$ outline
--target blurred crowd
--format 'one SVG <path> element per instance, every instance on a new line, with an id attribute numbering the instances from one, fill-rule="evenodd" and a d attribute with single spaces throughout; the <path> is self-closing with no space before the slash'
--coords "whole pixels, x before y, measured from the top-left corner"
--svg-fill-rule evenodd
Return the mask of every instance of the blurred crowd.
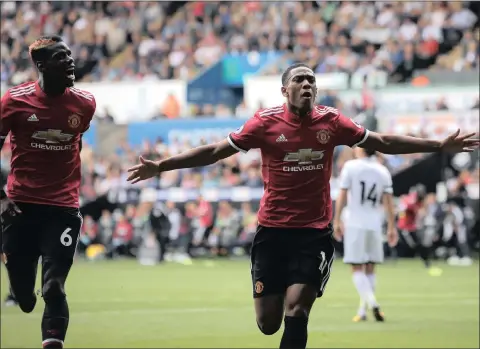
<path id="1" fill-rule="evenodd" d="M 84 207 L 103 198 L 109 203 L 100 205 L 101 215 L 86 214 L 78 250 L 91 258 L 99 255 L 114 258 L 120 255 L 140 258 L 149 264 L 164 260 L 190 264 L 191 258 L 201 255 L 214 255 L 227 256 L 248 254 L 250 243 L 256 228 L 256 212 L 259 200 L 250 200 L 244 203 L 227 200 L 209 200 L 201 196 L 182 200 L 159 200 L 156 192 L 173 188 L 181 191 L 210 189 L 217 190 L 243 187 L 262 188 L 260 153 L 252 150 L 246 154 L 239 153 L 216 164 L 203 168 L 186 169 L 164 173 L 160 176 L 131 186 L 126 180 L 126 169 L 137 161 L 139 154 L 151 159 L 158 159 L 176 154 L 191 147 L 191 143 L 178 141 L 167 144 L 159 139 L 153 143 L 146 141 L 138 148 L 125 144 L 120 144 L 115 154 L 100 157 L 87 143 L 82 150 L 83 172 L 81 199 Z M 439 238 L 437 243 L 444 244 L 457 236 L 453 233 L 443 234 L 442 217 L 451 214 L 455 221 L 455 227 L 466 227 L 461 231 L 474 232 L 479 228 L 472 229 L 476 218 L 472 211 L 471 197 L 478 189 L 480 175 L 478 161 L 465 167 L 467 160 L 459 158 L 456 162 L 461 170 L 456 174 L 446 171 L 446 193 L 442 197 L 429 196 L 430 211 L 435 212 L 435 223 Z M 400 156 L 381 155 L 378 159 L 394 173 L 414 163 L 420 156 L 416 154 Z M 344 163 L 352 158 L 352 150 L 347 147 L 338 147 L 335 152 L 331 185 L 333 198 L 337 187 L 337 177 Z M 6 146 L 2 152 L 2 171 L 7 174 L 9 161 L 9 150 Z M 469 233 L 463 235 L 464 241 L 473 241 Z M 129 190 L 136 193 L 133 197 L 129 197 Z"/>
<path id="2" fill-rule="evenodd" d="M 284 57 L 283 65 L 293 62 L 307 62 L 317 73 L 334 72 L 341 72 L 365 74 L 373 70 L 381 70 L 389 73 L 391 80 L 401 82 L 410 80 L 415 70 L 440 68 L 458 71 L 478 69 L 478 14 L 471 2 L 413 2 L 407 1 L 385 2 L 363 2 L 344 1 L 340 2 L 319 2 L 318 7 L 309 2 L 304 2 L 281 8 L 282 28 L 294 28 L 292 40 L 283 39 L 290 45 L 291 52 Z M 274 10 L 268 10 L 266 24 L 278 17 Z M 277 74 L 285 67 L 277 64 L 269 69 L 269 73 Z"/>
<path id="3" fill-rule="evenodd" d="M 156 193 L 161 188 L 167 189 L 172 186 L 185 189 L 230 188 L 240 185 L 261 186 L 261 178 L 258 172 L 258 161 L 252 158 L 249 163 L 239 156 L 208 170 L 195 169 L 162 175 L 169 178 L 155 179 L 143 189 L 141 197 L 139 201 L 122 200 L 117 196 L 111 198 L 118 201 L 113 212 L 104 210 L 97 222 L 87 214 L 80 244 L 81 251 L 94 244 L 105 246 L 106 256 L 113 257 L 119 255 L 134 256 L 149 264 L 163 260 L 190 264 L 193 258 L 200 256 L 235 256 L 248 254 L 251 241 L 256 231 L 258 200 L 243 202 L 234 202 L 229 200 L 209 201 L 201 195 L 194 199 L 177 202 L 158 200 Z M 456 173 L 445 171 L 445 190 L 426 197 L 420 210 L 417 223 L 419 229 L 430 229 L 431 248 L 437 252 L 437 257 L 470 258 L 470 248 L 478 249 L 480 244 L 478 212 L 473 211 L 477 203 L 474 192 L 478 192 L 480 174 L 477 160 L 477 164 Z M 98 177 L 97 186 L 105 188 L 114 183 L 118 185 L 126 185 L 122 175 L 112 180 L 109 174 Z M 410 246 L 408 236 L 403 238 L 395 255 L 408 256 L 413 255 L 415 246 Z M 349 149 L 342 149 L 335 162 L 336 172 L 340 170 L 343 163 L 353 157 Z M 242 179 L 241 172 L 236 171 L 234 166 L 258 173 L 251 182 Z M 411 194 L 398 199 L 397 214 L 402 215 L 402 204 Z M 331 179 L 332 195 L 335 199 L 336 182 L 335 176 Z M 110 187 L 109 191 L 118 194 L 118 187 Z M 388 165 L 387 159 L 382 156 L 378 160 Z M 99 188 L 97 195 L 103 195 Z M 459 163 L 466 161 L 459 159 Z"/>
<path id="4" fill-rule="evenodd" d="M 478 18 L 474 2 L 409 2 L 405 1 L 387 2 L 320 1 L 292 2 L 215 2 L 211 1 L 175 2 L 117 1 L 113 2 L 77 1 L 23 2 L 3 1 L 1 5 L 1 79 L 11 84 L 17 84 L 32 77 L 34 73 L 30 66 L 26 46 L 40 35 L 59 34 L 65 39 L 77 59 L 76 77 L 84 81 L 107 81 L 175 78 L 189 80 L 199 72 L 217 62 L 224 53 L 236 54 L 240 53 L 278 51 L 285 52 L 284 58 L 267 68 L 265 72 L 277 74 L 284 69 L 286 64 L 296 61 L 306 62 L 318 73 L 342 71 L 352 73 L 380 69 L 388 72 L 394 81 L 410 80 L 414 70 L 440 67 L 457 71 L 478 69 Z"/>
<path id="5" fill-rule="evenodd" d="M 366 74 L 375 70 L 387 71 L 392 82 L 407 82 L 417 69 L 444 69 L 479 73 L 479 19 L 474 2 L 406 2 L 325 1 L 301 2 L 229 2 L 197 1 L 190 2 L 98 1 L 1 1 L 1 83 L 8 86 L 36 78 L 28 56 L 28 44 L 41 35 L 61 35 L 71 48 L 76 61 L 76 76 L 79 81 L 100 81 L 182 79 L 189 80 L 218 61 L 224 53 L 239 54 L 253 52 L 280 51 L 285 53 L 280 59 L 264 69 L 263 74 L 279 74 L 292 62 L 305 62 L 318 73 L 339 72 Z M 115 208 L 102 210 L 98 216 L 86 214 L 79 248 L 86 254 L 96 246 L 107 258 L 122 255 L 136 256 L 146 261 L 173 260 L 188 263 L 191 257 L 200 254 L 226 255 L 246 252 L 256 225 L 257 201 L 239 204 L 227 201 L 211 202 L 202 197 L 182 203 L 154 199 L 155 195 L 130 201 L 126 193 L 130 190 L 146 193 L 173 188 L 184 190 L 243 187 L 255 189 L 262 187 L 260 152 L 256 151 L 235 155 L 208 167 L 172 171 L 133 186 L 126 182 L 126 169 L 137 162 L 139 153 L 152 160 L 174 155 L 193 146 L 189 141 L 174 140 L 168 144 L 159 139 L 154 142 L 146 141 L 139 147 L 121 143 L 113 154 L 100 155 L 86 143 L 82 151 L 83 173 L 81 192 L 82 205 L 88 205 L 104 197 Z M 332 91 L 319 91 L 318 103 L 338 108 L 346 115 L 354 117 L 370 130 L 378 129 L 378 114 L 391 107 L 376 100 L 375 92 L 364 88 L 359 100 L 343 100 Z M 471 188 L 478 188 L 478 160 L 476 165 L 448 178 L 446 198 L 471 196 Z M 191 116 L 248 117 L 254 113 L 243 102 L 238 105 L 214 105 L 192 106 Z M 395 101 L 397 110 L 404 107 L 422 111 L 458 109 L 458 98 L 437 96 L 433 99 L 418 101 Z M 443 200 L 435 197 L 431 203 L 447 217 L 451 211 L 457 226 L 470 224 L 467 200 L 442 204 Z M 380 159 L 393 174 L 415 163 L 422 155 L 385 155 Z M 342 166 L 353 156 L 349 148 L 337 147 L 334 154 L 332 191 Z M 182 107 L 172 94 L 154 119 L 179 117 Z M 9 171 L 10 150 L 5 146 L 0 155 L 3 175 Z M 107 111 L 99 121 L 114 122 L 115 116 Z M 478 97 L 461 108 L 478 109 Z M 412 135 L 426 137 L 424 130 L 417 130 Z"/>

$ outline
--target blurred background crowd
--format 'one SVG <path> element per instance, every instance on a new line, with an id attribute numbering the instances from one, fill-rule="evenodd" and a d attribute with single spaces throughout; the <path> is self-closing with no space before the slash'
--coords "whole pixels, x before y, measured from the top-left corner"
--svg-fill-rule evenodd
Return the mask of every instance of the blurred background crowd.
<path id="1" fill-rule="evenodd" d="M 76 58 L 76 77 L 82 81 L 126 81 L 176 79 L 190 79 L 219 61 L 224 54 L 240 55 L 255 52 L 285 52 L 279 61 L 264 68 L 261 74 L 279 74 L 292 62 L 306 62 L 318 73 L 342 72 L 366 74 L 374 70 L 386 71 L 392 82 L 406 82 L 411 80 L 415 71 L 421 69 L 463 71 L 478 71 L 478 7 L 475 2 L 409 1 L 385 2 L 322 1 L 288 2 L 150 2 L 134 1 L 96 2 L 92 1 L 14 2 L 4 1 L 1 5 L 1 81 L 14 85 L 36 76 L 29 61 L 27 46 L 39 35 L 59 34 L 66 40 Z M 243 106 L 218 104 L 214 105 L 193 105 L 187 111 L 194 116 L 209 115 L 240 115 Z M 168 117 L 179 117 L 179 110 L 171 112 Z"/>
<path id="2" fill-rule="evenodd" d="M 192 78 L 200 71 L 217 62 L 224 53 L 243 54 L 258 51 L 287 51 L 281 63 L 266 69 L 265 74 L 277 74 L 283 71 L 290 62 L 306 62 L 318 73 L 344 71 L 351 72 L 378 69 L 387 71 L 395 82 L 409 81 L 414 70 L 445 68 L 455 71 L 475 71 L 478 67 L 478 31 L 474 28 L 478 20 L 473 3 L 424 1 L 371 2 L 335 1 L 299 2 L 191 2 L 187 3 L 127 1 L 110 2 L 76 1 L 54 2 L 13 2 L 3 1 L 2 6 L 2 80 L 16 84 L 35 75 L 27 55 L 28 43 L 40 35 L 60 34 L 70 46 L 77 60 L 78 78 L 89 81 Z"/>
<path id="3" fill-rule="evenodd" d="M 424 113 L 452 111 L 460 115 L 468 110 L 478 114 L 479 102 L 478 93 L 460 98 L 448 88 L 435 93 L 421 93 L 430 86 L 429 74 L 464 76 L 479 75 L 479 7 L 475 2 L 393 1 L 387 2 L 319 1 L 291 2 L 228 2 L 62 1 L 24 2 L 2 1 L 1 6 L 1 73 L 2 93 L 9 87 L 36 78 L 28 56 L 28 46 L 37 36 L 60 34 L 71 48 L 76 61 L 76 80 L 96 86 L 110 82 L 135 83 L 159 83 L 167 80 L 194 81 L 218 64 L 226 55 L 255 61 L 258 53 L 278 55 L 254 73 L 260 77 L 278 76 L 290 63 L 305 62 L 319 75 L 343 73 L 362 77 L 365 82 L 357 89 L 339 90 L 321 86 L 317 103 L 334 107 L 372 130 L 393 130 L 423 137 L 431 136 L 426 127 L 400 127 L 396 123 L 385 127 L 384 114 L 393 111 Z M 86 144 L 82 150 L 83 178 L 81 193 L 85 216 L 80 251 L 85 252 L 94 245 L 105 255 L 151 256 L 144 260 L 176 260 L 185 263 L 199 254 L 226 255 L 248 253 L 248 245 L 256 226 L 257 193 L 262 187 L 260 153 L 256 151 L 236 155 L 209 167 L 168 172 L 158 178 L 133 186 L 127 185 L 125 170 L 137 161 L 139 155 L 154 159 L 171 156 L 198 144 L 221 139 L 222 135 L 197 139 L 150 137 L 138 142 L 120 141 L 106 151 L 100 151 L 98 144 Z M 440 186 L 437 182 L 429 201 L 435 213 L 439 241 L 442 241 L 445 217 L 455 215 L 455 227 L 466 227 L 469 245 L 475 250 L 479 243 L 478 212 L 472 207 L 478 204 L 479 165 L 477 153 L 468 158 L 460 156 L 442 164 Z M 233 100 L 207 101 L 190 100 L 172 92 L 165 94 L 162 104 L 146 118 L 156 122 L 186 118 L 246 119 L 261 105 L 248 104 L 238 86 L 232 93 L 239 97 Z M 424 155 L 382 156 L 381 160 L 395 176 L 424 161 Z M 413 86 L 420 91 L 415 99 L 386 101 L 377 96 L 382 87 Z M 336 178 L 344 163 L 352 157 L 350 149 L 338 147 L 335 152 L 332 189 L 335 198 Z M 97 111 L 96 124 L 114 128 L 119 116 L 103 104 Z M 247 199 L 234 200 L 230 197 L 201 197 L 198 192 L 236 189 L 248 192 Z M 366 77 L 379 73 L 386 75 L 385 86 L 370 86 Z M 10 153 L 7 146 L 2 152 L 1 171 L 8 174 Z M 443 137 L 450 129 L 439 124 L 432 133 Z M 161 194 L 176 188 L 174 197 Z"/>

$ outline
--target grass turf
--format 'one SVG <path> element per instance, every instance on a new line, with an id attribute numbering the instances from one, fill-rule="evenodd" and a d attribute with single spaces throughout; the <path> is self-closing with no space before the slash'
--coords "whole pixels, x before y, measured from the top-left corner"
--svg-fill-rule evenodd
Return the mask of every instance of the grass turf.
<path id="1" fill-rule="evenodd" d="M 254 313 L 248 261 L 217 261 L 213 266 L 199 260 L 192 266 L 168 264 L 151 267 L 141 266 L 135 261 L 123 260 L 110 262 L 91 262 L 77 261 L 70 274 L 67 289 L 70 308 L 70 325 L 66 343 L 66 348 L 148 348 L 172 347 L 278 348 L 282 330 L 272 336 L 264 336 L 258 331 Z M 392 348 L 396 347 L 409 348 L 479 348 L 479 267 L 477 263 L 470 267 L 452 267 L 441 265 L 445 272 L 439 277 L 430 276 L 418 260 L 402 260 L 395 264 L 387 263 L 379 268 L 377 297 L 385 313 L 387 322 L 375 323 L 370 315 L 367 323 L 351 323 L 358 304 L 358 298 L 352 284 L 348 267 L 337 260 L 324 297 L 314 306 L 309 323 L 309 348 Z M 44 304 L 41 300 L 32 314 L 25 315 L 17 308 L 1 308 L 1 348 L 26 348 L 41 347 L 40 322 Z M 2 296 L 7 292 L 6 272 L 2 266 L 1 285 Z"/>

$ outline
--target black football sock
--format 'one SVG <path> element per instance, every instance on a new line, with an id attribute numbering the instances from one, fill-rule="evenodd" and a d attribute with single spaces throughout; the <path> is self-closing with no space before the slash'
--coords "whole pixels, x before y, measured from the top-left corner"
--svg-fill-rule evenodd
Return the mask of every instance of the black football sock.
<path id="1" fill-rule="evenodd" d="M 52 297 L 52 299 L 45 299 L 45 309 L 43 315 L 41 326 L 42 330 L 42 343 L 44 348 L 52 348 L 63 347 L 63 343 L 65 339 L 69 321 L 69 308 L 65 297 Z"/>
<path id="2" fill-rule="evenodd" d="M 430 252 L 428 247 L 422 245 L 418 245 L 418 250 L 420 257 L 422 260 L 425 266 L 425 267 L 429 268 L 430 266 L 430 260 L 429 256 Z"/>
<path id="3" fill-rule="evenodd" d="M 467 243 L 463 243 L 457 242 L 456 246 L 457 254 L 459 258 L 468 257 L 470 256 L 470 253 L 469 248 Z"/>
<path id="4" fill-rule="evenodd" d="M 307 329 L 308 323 L 308 318 L 303 316 L 301 317 L 297 317 L 285 316 L 284 321 L 284 332 L 281 341 L 280 345 L 280 349 L 305 349 L 306 347 L 308 335 Z"/>

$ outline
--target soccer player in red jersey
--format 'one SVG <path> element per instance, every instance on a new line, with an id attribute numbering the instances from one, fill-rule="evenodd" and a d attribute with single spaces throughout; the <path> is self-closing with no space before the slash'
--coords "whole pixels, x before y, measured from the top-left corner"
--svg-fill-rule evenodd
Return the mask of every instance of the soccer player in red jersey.
<path id="1" fill-rule="evenodd" d="M 218 143 L 198 147 L 164 160 L 150 161 L 140 157 L 141 163 L 129 169 L 130 174 L 128 180 L 134 183 L 147 179 L 166 171 L 210 165 L 233 154 L 255 148 L 261 148 L 264 191 L 258 215 L 258 229 L 253 243 L 251 257 L 251 269 L 255 307 L 258 327 L 267 336 L 277 332 L 284 319 L 285 326 L 280 348 L 306 348 L 308 316 L 316 298 L 322 296 L 329 278 L 334 257 L 334 248 L 332 242 L 332 207 L 329 184 L 332 168 L 333 147 L 340 145 L 358 146 L 390 154 L 443 151 L 441 150 L 470 151 L 479 144 L 478 140 L 471 139 L 472 134 L 459 137 L 459 131 L 442 141 L 430 140 L 371 132 L 344 116 L 336 109 L 314 104 L 317 92 L 314 72 L 305 64 L 294 64 L 283 73 L 281 92 L 287 104 L 260 110 L 240 128 Z"/>
<path id="2" fill-rule="evenodd" d="M 418 184 L 410 194 L 401 199 L 401 210 L 397 224 L 405 241 L 411 248 L 415 249 L 422 260 L 430 275 L 437 276 L 443 272 L 439 267 L 432 267 L 430 259 L 430 252 L 433 241 L 431 236 L 424 234 L 423 229 L 417 229 L 417 224 L 419 213 L 424 207 L 425 205 L 427 193 L 425 186 Z"/>
<path id="3" fill-rule="evenodd" d="M 80 151 L 82 134 L 88 129 L 96 107 L 95 99 L 90 93 L 74 88 L 74 61 L 69 48 L 58 36 L 38 38 L 29 48 L 31 58 L 38 71 L 38 81 L 25 83 L 9 89 L 1 99 L 1 121 L 0 125 L 1 146 L 9 133 L 12 153 L 10 173 L 7 180 L 7 195 L 2 189 L 2 243 L 11 289 L 22 311 L 29 313 L 35 308 L 36 296 L 34 291 L 38 261 L 42 256 L 42 294 L 45 304 L 41 326 L 44 348 L 62 348 L 69 321 L 69 312 L 64 287 L 67 276 L 72 265 L 82 221 L 79 209 L 79 193 L 81 177 Z"/>

